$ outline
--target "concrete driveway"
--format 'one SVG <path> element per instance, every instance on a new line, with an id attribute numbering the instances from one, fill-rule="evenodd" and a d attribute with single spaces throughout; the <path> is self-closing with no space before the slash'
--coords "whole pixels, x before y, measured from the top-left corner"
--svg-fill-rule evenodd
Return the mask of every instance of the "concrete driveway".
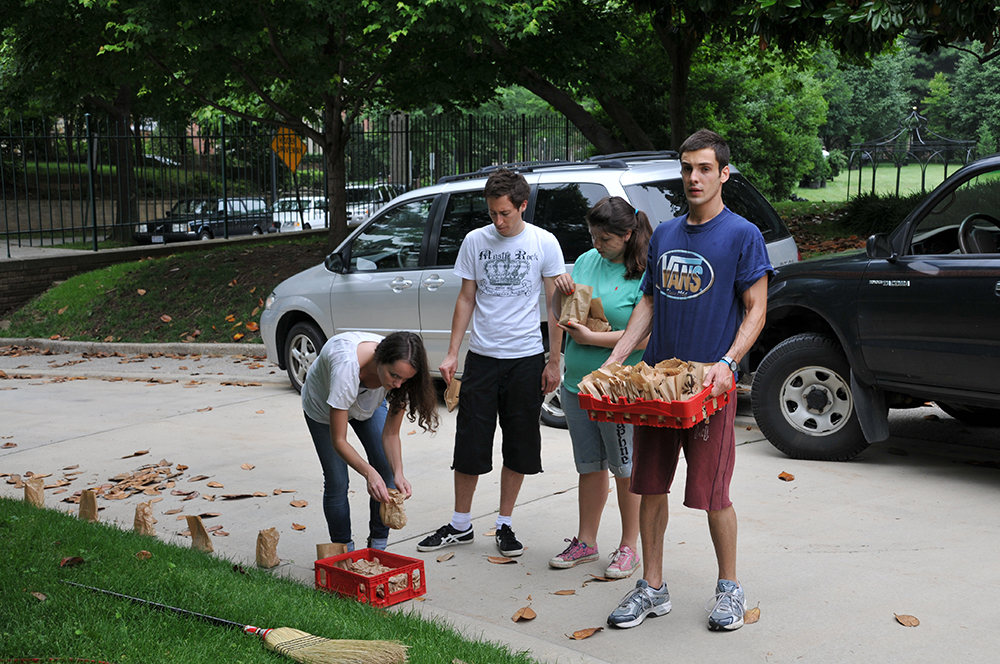
<path id="1" fill-rule="evenodd" d="M 416 541 L 450 519 L 452 504 L 450 462 L 455 418 L 441 409 L 442 427 L 431 436 L 406 422 L 403 427 L 405 472 L 414 488 L 405 529 L 391 534 L 389 551 L 425 560 L 427 595 L 394 607 L 445 620 L 467 635 L 503 642 L 546 662 L 705 661 L 807 662 L 996 661 L 991 615 L 1000 569 L 995 563 L 1000 520 L 1000 430 L 967 428 L 931 406 L 891 417 L 892 438 L 849 463 L 802 462 L 786 458 L 764 440 L 749 416 L 738 418 L 738 462 L 732 493 L 740 520 L 739 570 L 750 606 L 760 606 L 761 621 L 732 633 L 709 633 L 703 606 L 714 592 L 715 562 L 703 514 L 674 503 L 667 535 L 665 569 L 674 611 L 629 630 L 607 629 L 582 642 L 566 638 L 577 629 L 604 626 L 607 615 L 638 578 L 608 583 L 589 580 L 602 573 L 607 559 L 568 570 L 549 570 L 547 562 L 576 531 L 576 478 L 566 431 L 543 428 L 544 474 L 526 479 L 514 517 L 515 531 L 528 548 L 514 565 L 496 565 L 486 559 L 497 552 L 489 536 L 457 548 L 449 561 L 415 551 Z M 321 504 L 321 476 L 296 395 L 281 371 L 237 347 L 167 349 L 172 356 L 150 357 L 148 347 L 90 348 L 120 356 L 84 357 L 79 347 L 64 355 L 0 355 L 0 446 L 0 473 L 52 473 L 51 482 L 75 464 L 81 472 L 61 494 L 45 491 L 48 507 L 76 511 L 61 498 L 160 459 L 189 466 L 176 487 L 215 495 L 215 501 L 164 494 L 154 506 L 159 537 L 186 547 L 185 522 L 164 513 L 181 507 L 181 514 L 220 512 L 205 525 L 222 525 L 228 536 L 213 537 L 216 555 L 252 565 L 257 531 L 271 526 L 279 529 L 282 564 L 273 572 L 311 584 L 315 545 L 327 539 Z M 481 479 L 474 506 L 474 526 L 480 535 L 492 529 L 498 497 L 498 471 Z M 99 500 L 101 519 L 130 529 L 138 497 L 120 501 Z M 605 557 L 618 542 L 617 507 L 611 494 L 598 544 Z M 366 501 L 363 481 L 355 475 L 352 501 L 356 542 L 363 543 Z M 538 616 L 531 622 L 512 623 L 514 612 L 529 604 Z M 914 629 L 897 624 L 893 614 L 911 614 L 921 621 Z M 1 495 L 20 498 L 23 492 L 0 480 Z M 256 493 L 264 496 L 225 501 L 223 494 Z M 796 476 L 790 483 L 777 479 L 782 471 Z M 305 499 L 309 505 L 298 509 L 289 502 Z"/>

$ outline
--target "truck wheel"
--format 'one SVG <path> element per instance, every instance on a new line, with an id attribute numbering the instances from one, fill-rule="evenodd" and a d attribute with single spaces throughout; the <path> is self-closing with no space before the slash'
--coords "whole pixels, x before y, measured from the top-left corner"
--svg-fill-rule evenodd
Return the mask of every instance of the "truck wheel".
<path id="1" fill-rule="evenodd" d="M 210 232 L 206 230 L 203 230 L 199 235 L 199 240 L 204 241 L 211 240 L 212 236 Z"/>
<path id="2" fill-rule="evenodd" d="M 325 342 L 325 337 L 320 329 L 310 322 L 301 322 L 294 325 L 289 332 L 285 342 L 284 357 L 287 373 L 291 383 L 297 392 L 301 392 L 308 370 L 320 352 Z"/>
<path id="3" fill-rule="evenodd" d="M 850 382 L 850 366 L 838 343 L 829 337 L 812 332 L 794 336 L 782 342 L 768 353 L 756 371 L 751 390 L 753 414 L 762 432 L 776 448 L 793 458 L 817 460 L 845 460 L 853 458 L 868 446 L 855 411 Z"/>

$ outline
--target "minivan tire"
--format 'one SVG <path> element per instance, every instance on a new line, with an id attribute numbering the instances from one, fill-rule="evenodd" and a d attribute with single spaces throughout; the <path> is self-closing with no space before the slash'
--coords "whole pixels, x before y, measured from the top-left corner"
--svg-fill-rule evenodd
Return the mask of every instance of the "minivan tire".
<path id="1" fill-rule="evenodd" d="M 326 341 L 325 335 L 313 322 L 299 322 L 291 328 L 286 338 L 284 349 L 284 361 L 287 374 L 294 389 L 300 394 L 309 368 L 318 355 Z"/>

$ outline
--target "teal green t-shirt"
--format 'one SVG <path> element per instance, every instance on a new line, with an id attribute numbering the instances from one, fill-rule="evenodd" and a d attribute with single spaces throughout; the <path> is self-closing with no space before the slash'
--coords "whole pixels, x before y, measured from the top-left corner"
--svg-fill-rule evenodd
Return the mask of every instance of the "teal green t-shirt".
<path id="1" fill-rule="evenodd" d="M 624 330 L 635 306 L 643 295 L 640 289 L 641 279 L 625 280 L 625 265 L 613 263 L 601 257 L 597 249 L 591 249 L 576 260 L 572 273 L 573 282 L 593 287 L 593 297 L 600 298 L 608 321 L 614 331 Z M 609 358 L 612 348 L 578 344 L 564 333 L 564 387 L 572 393 L 579 393 L 578 386 L 583 377 L 601 366 Z M 627 357 L 626 364 L 637 364 L 642 358 L 643 350 L 636 350 Z"/>

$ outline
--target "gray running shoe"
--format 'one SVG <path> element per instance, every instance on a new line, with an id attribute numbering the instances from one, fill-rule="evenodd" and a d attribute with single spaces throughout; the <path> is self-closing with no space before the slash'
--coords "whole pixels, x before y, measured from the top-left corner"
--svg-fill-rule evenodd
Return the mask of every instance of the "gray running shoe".
<path id="1" fill-rule="evenodd" d="M 661 616 L 670 612 L 671 608 L 669 593 L 665 584 L 659 589 L 651 589 L 645 579 L 636 582 L 636 587 L 627 594 L 608 618 L 608 624 L 620 628 L 629 628 L 640 625 L 648 615 Z"/>
<path id="2" fill-rule="evenodd" d="M 743 589 L 738 583 L 720 578 L 717 585 L 717 592 L 714 598 L 707 603 L 705 608 L 709 613 L 709 630 L 736 630 L 744 625 L 745 601 Z"/>

